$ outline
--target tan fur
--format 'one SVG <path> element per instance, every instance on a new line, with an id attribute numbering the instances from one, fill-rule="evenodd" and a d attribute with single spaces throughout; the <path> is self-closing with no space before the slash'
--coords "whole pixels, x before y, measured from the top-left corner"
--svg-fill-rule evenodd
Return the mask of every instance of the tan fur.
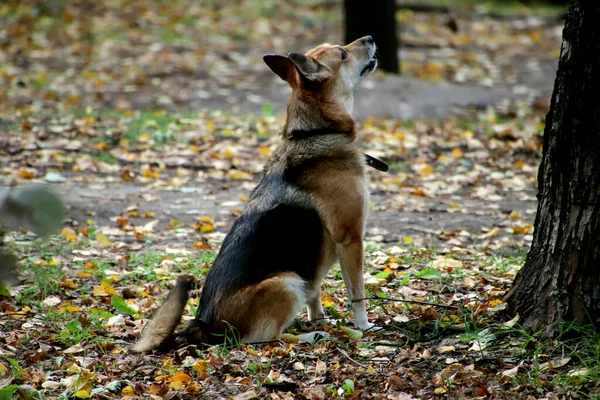
<path id="1" fill-rule="evenodd" d="M 291 323 L 293 318 L 299 312 L 306 302 L 304 291 L 305 282 L 295 273 L 284 273 L 265 280 L 256 285 L 251 286 L 220 302 L 216 319 L 221 325 L 219 330 L 226 330 L 226 325 L 235 326 L 244 342 L 258 342 L 271 340 L 276 337 Z"/>

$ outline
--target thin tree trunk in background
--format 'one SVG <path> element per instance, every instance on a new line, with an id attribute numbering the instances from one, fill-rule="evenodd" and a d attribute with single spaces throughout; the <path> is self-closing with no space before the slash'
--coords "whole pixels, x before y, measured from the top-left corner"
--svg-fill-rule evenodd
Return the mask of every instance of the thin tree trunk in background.
<path id="1" fill-rule="evenodd" d="M 368 35 L 373 37 L 378 48 L 377 56 L 380 68 L 391 73 L 400 73 L 400 67 L 398 54 L 399 48 L 397 34 L 395 12 L 396 14 L 396 4 L 395 0 L 378 0 L 369 2 L 362 0 L 344 0 L 345 27 L 345 43 L 349 43 L 358 38 Z"/>
<path id="2" fill-rule="evenodd" d="M 596 0 L 575 0 L 570 8 L 563 33 L 563 42 L 550 110 L 546 118 L 543 157 L 538 174 L 539 201 L 536 218 L 534 239 L 526 261 L 506 299 L 511 312 L 520 314 L 524 328 L 533 331 L 543 329 L 549 337 L 557 332 L 557 322 L 578 321 L 600 327 L 600 22 L 600 2 Z"/>

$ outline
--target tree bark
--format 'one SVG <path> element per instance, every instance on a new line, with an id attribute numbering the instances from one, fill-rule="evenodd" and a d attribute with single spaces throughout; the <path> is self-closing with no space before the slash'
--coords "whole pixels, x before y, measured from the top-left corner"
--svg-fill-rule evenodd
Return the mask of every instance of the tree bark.
<path id="1" fill-rule="evenodd" d="M 361 0 L 344 0 L 345 28 L 345 43 L 349 43 L 358 38 L 368 35 L 372 36 L 378 48 L 377 55 L 379 67 L 384 70 L 391 73 L 400 73 L 400 69 L 398 53 L 399 48 L 396 25 L 396 4 L 395 0 L 379 0 L 368 2 Z"/>
<path id="2" fill-rule="evenodd" d="M 520 314 L 524 327 L 530 331 L 545 330 L 547 337 L 556 334 L 562 321 L 577 321 L 600 328 L 600 2 L 593 0 L 575 0 L 570 7 L 563 32 L 563 41 L 550 109 L 546 119 L 542 160 L 538 174 L 538 205 L 533 243 L 524 266 L 517 276 L 512 288 L 506 296 L 509 311 Z"/>

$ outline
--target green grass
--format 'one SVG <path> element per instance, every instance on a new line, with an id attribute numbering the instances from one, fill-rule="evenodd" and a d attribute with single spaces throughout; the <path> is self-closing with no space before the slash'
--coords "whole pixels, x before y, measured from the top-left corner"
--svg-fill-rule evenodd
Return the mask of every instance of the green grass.
<path id="1" fill-rule="evenodd" d="M 35 264 L 37 260 L 29 259 L 25 259 L 20 267 L 27 279 L 31 284 L 22 291 L 19 298 L 19 302 L 28 305 L 33 305 L 51 295 L 58 295 L 62 290 L 58 283 L 61 280 L 66 276 L 60 264 L 55 265 L 45 264 Z"/>

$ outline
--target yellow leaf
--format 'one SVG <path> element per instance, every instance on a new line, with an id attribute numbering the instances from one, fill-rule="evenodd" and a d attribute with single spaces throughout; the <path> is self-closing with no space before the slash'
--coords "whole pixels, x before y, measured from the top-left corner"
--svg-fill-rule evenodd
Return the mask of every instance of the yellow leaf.
<path id="1" fill-rule="evenodd" d="M 451 154 L 454 158 L 462 158 L 463 156 L 463 152 L 459 147 L 455 147 L 452 151 Z"/>
<path id="2" fill-rule="evenodd" d="M 404 244 L 410 244 L 414 243 L 414 239 L 409 236 L 403 236 L 402 239 Z"/>
<path id="3" fill-rule="evenodd" d="M 116 290 L 112 287 L 108 281 L 102 281 L 101 283 L 101 287 L 104 288 L 105 291 L 111 295 L 116 295 Z"/>
<path id="4" fill-rule="evenodd" d="M 215 230 L 213 225 L 209 224 L 203 224 L 200 229 L 201 232 L 204 233 L 211 232 Z"/>
<path id="5" fill-rule="evenodd" d="M 200 360 L 191 367 L 199 374 L 203 374 L 207 373 L 208 369 L 208 365 L 206 361 L 204 360 Z"/>
<path id="6" fill-rule="evenodd" d="M 221 157 L 226 159 L 230 159 L 233 158 L 234 154 L 232 150 L 229 148 L 225 148 L 227 149 L 222 150 L 220 154 Z"/>
<path id="7" fill-rule="evenodd" d="M 73 280 L 69 279 L 66 279 L 60 282 L 59 281 L 59 286 L 70 289 L 76 289 L 77 287 L 77 286 Z"/>
<path id="8" fill-rule="evenodd" d="M 110 352 L 113 354 L 119 354 L 123 353 L 127 351 L 127 349 L 123 347 L 119 347 L 114 349 Z"/>
<path id="9" fill-rule="evenodd" d="M 429 175 L 433 174 L 434 170 L 432 166 L 428 165 L 427 165 L 424 167 L 419 171 L 419 175 L 423 177 L 429 176 Z"/>
<path id="10" fill-rule="evenodd" d="M 191 383 L 187 386 L 186 391 L 188 393 L 195 393 L 200 392 L 201 388 L 201 386 L 195 383 Z"/>
<path id="11" fill-rule="evenodd" d="M 491 299 L 493 300 L 489 300 L 487 303 L 489 307 L 495 307 L 503 303 L 501 299 Z"/>
<path id="12" fill-rule="evenodd" d="M 130 396 L 134 395 L 134 390 L 131 386 L 127 386 L 122 389 L 121 394 L 125 396 Z"/>
<path id="13" fill-rule="evenodd" d="M 59 265 L 59 262 L 58 261 L 53 259 L 54 260 L 52 260 L 47 264 L 50 266 L 54 266 Z"/>
<path id="14" fill-rule="evenodd" d="M 19 170 L 18 174 L 19 178 L 27 180 L 31 179 L 34 177 L 34 173 L 30 171 L 26 170 Z"/>
<path id="15" fill-rule="evenodd" d="M 214 131 L 215 127 L 215 125 L 213 121 L 212 120 L 208 120 L 206 123 L 206 128 L 208 132 L 208 133 L 212 133 Z"/>
<path id="16" fill-rule="evenodd" d="M 424 197 L 427 195 L 424 190 L 420 188 L 415 188 L 411 193 L 412 195 Z"/>
<path id="17" fill-rule="evenodd" d="M 69 242 L 71 242 L 75 240 L 76 234 L 74 230 L 70 228 L 66 227 L 64 228 L 63 228 L 61 232 L 61 236 L 65 237 L 65 239 Z"/>
<path id="18" fill-rule="evenodd" d="M 120 227 L 122 227 L 128 224 L 129 220 L 127 217 L 118 217 L 116 221 L 117 225 Z"/>
<path id="19" fill-rule="evenodd" d="M 238 180 L 251 180 L 252 178 L 252 174 L 248 173 L 248 172 L 237 169 L 232 169 L 227 172 L 227 176 L 229 179 Z"/>
<path id="20" fill-rule="evenodd" d="M 269 146 L 260 146 L 259 149 L 259 154 L 264 157 L 268 157 L 271 155 L 271 151 Z"/>
<path id="21" fill-rule="evenodd" d="M 529 234 L 533 233 L 535 227 L 531 224 L 524 224 L 522 225 L 516 225 L 512 227 L 514 233 L 517 234 Z"/>
<path id="22" fill-rule="evenodd" d="M 177 372 L 177 373 L 170 377 L 170 381 L 173 382 L 191 382 L 192 380 L 192 378 L 190 376 L 183 372 Z"/>
<path id="23" fill-rule="evenodd" d="M 518 219 L 522 217 L 522 215 L 521 213 L 514 210 L 509 214 L 509 218 L 514 219 Z"/>
<path id="24" fill-rule="evenodd" d="M 144 177 L 150 178 L 157 179 L 160 177 L 160 173 L 150 168 L 145 168 L 142 173 Z"/>
<path id="25" fill-rule="evenodd" d="M 473 132 L 469 130 L 462 131 L 459 135 L 460 138 L 464 139 L 468 138 L 472 138 L 474 136 Z"/>
<path id="26" fill-rule="evenodd" d="M 151 137 L 149 133 L 147 132 L 143 132 L 138 136 L 137 141 L 141 143 L 144 143 L 149 141 Z"/>
<path id="27" fill-rule="evenodd" d="M 108 148 L 108 144 L 106 142 L 102 142 L 95 145 L 96 149 L 100 151 L 106 151 Z"/>
<path id="28" fill-rule="evenodd" d="M 194 242 L 193 244 L 192 242 L 192 247 L 202 250 L 210 250 L 212 249 L 210 245 L 204 242 Z"/>
<path id="29" fill-rule="evenodd" d="M 73 394 L 74 397 L 81 398 L 89 398 L 91 397 L 89 392 L 85 390 L 80 390 Z"/>
<path id="30" fill-rule="evenodd" d="M 214 223 L 214 219 L 210 216 L 204 215 L 206 216 L 201 216 L 199 219 L 200 222 L 212 224 Z"/>
<path id="31" fill-rule="evenodd" d="M 292 344 L 300 342 L 298 336 L 288 333 L 284 333 L 280 335 L 280 339 L 287 343 L 292 343 Z"/>
<path id="32" fill-rule="evenodd" d="M 105 235 L 101 233 L 97 233 L 96 236 L 96 240 L 101 248 L 108 248 L 112 246 L 112 243 L 109 238 Z"/>
<path id="33" fill-rule="evenodd" d="M 334 299 L 332 296 L 328 295 L 324 295 L 322 298 L 322 303 L 324 307 L 330 307 L 334 305 Z"/>
<path id="34" fill-rule="evenodd" d="M 93 289 L 93 294 L 96 296 L 105 297 L 107 296 L 116 295 L 116 290 L 106 281 L 102 281 L 100 286 L 94 286 Z"/>
<path id="35" fill-rule="evenodd" d="M 76 275 L 79 278 L 85 279 L 90 278 L 93 276 L 91 273 L 83 271 L 78 271 Z"/>
<path id="36" fill-rule="evenodd" d="M 173 389 L 177 390 L 181 390 L 185 388 L 185 384 L 183 382 L 179 381 L 173 381 L 170 383 L 170 387 Z"/>

